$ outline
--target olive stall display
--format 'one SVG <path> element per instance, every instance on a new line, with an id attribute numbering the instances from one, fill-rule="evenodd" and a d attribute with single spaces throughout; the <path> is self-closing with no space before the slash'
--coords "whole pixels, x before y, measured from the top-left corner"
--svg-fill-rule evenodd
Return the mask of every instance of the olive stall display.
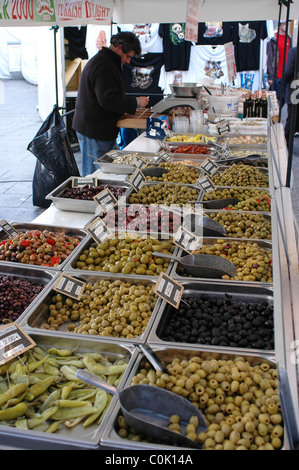
<path id="1" fill-rule="evenodd" d="M 192 135 L 184 134 L 175 134 L 165 139 L 166 142 L 186 142 L 190 144 L 191 143 L 197 143 L 201 142 L 202 143 L 211 142 L 215 142 L 217 141 L 217 137 L 210 135 L 202 134 L 198 133 L 200 134 L 190 134 Z"/>
<path id="2" fill-rule="evenodd" d="M 207 345 L 224 347 L 269 350 L 274 350 L 274 328 L 273 305 L 265 300 L 258 303 L 250 296 L 244 301 L 237 301 L 234 295 L 226 294 L 220 298 L 209 294 L 192 292 L 192 297 L 183 295 L 183 300 L 177 310 L 168 305 L 164 311 L 156 331 L 157 336 L 163 341 Z"/>
<path id="3" fill-rule="evenodd" d="M 237 198 L 240 202 L 233 205 L 228 205 L 227 209 L 233 209 L 243 211 L 252 211 L 271 212 L 271 200 L 270 195 L 268 190 L 260 188 L 240 187 L 235 186 L 226 188 L 217 187 L 205 194 L 203 199 L 204 201 L 217 200 L 231 198 Z"/>
<path id="4" fill-rule="evenodd" d="M 190 184 L 195 184 L 201 174 L 200 170 L 191 166 L 182 165 L 177 162 L 175 163 L 171 162 L 169 163 L 160 163 L 159 168 L 167 169 L 167 172 L 160 176 L 147 176 L 146 179 L 148 181 L 156 181 L 177 183 Z"/>
<path id="5" fill-rule="evenodd" d="M 118 199 L 125 194 L 126 188 L 119 186 L 114 186 L 107 184 L 103 184 L 95 186 L 89 184 L 85 184 L 84 186 L 73 187 L 67 188 L 60 194 L 60 197 L 65 198 L 73 199 L 88 200 L 92 201 L 95 196 L 106 189 L 109 189 L 114 196 Z"/>
<path id="6" fill-rule="evenodd" d="M 164 351 L 168 361 L 164 361 L 169 372 L 156 371 L 145 359 L 141 361 L 137 370 L 131 381 L 131 385 L 140 384 L 147 384 L 164 388 L 180 395 L 193 403 L 203 414 L 207 424 L 207 432 L 194 433 L 194 426 L 188 429 L 189 437 L 202 444 L 204 450 L 277 450 L 282 449 L 284 441 L 284 425 L 278 387 L 278 371 L 274 363 L 262 357 L 256 359 L 228 354 L 224 355 L 219 354 L 215 357 L 210 353 L 196 353 L 192 350 L 187 351 L 186 358 L 182 357 L 185 351 L 181 351 L 176 355 L 176 350 Z M 116 421 L 115 428 L 121 438 L 136 441 L 148 442 L 146 435 L 138 434 L 128 426 L 123 416 L 120 415 Z M 179 423 L 179 409 L 175 421 Z"/>
<path id="7" fill-rule="evenodd" d="M 222 171 L 219 170 L 215 175 L 211 177 L 211 180 L 215 186 L 228 186 L 257 187 L 268 188 L 269 184 L 268 173 L 265 173 L 258 168 L 253 167 L 249 165 L 241 164 L 233 164 L 232 166 Z"/>
<path id="8" fill-rule="evenodd" d="M 199 249 L 194 251 L 193 254 L 205 254 L 217 256 L 220 256 L 229 260 L 236 266 L 237 274 L 234 278 L 227 275 L 222 276 L 222 280 L 231 280 L 251 282 L 273 283 L 272 251 L 271 244 L 268 244 L 271 246 L 264 246 L 257 242 L 252 242 L 229 239 L 225 240 L 219 239 L 208 244 L 203 244 Z M 178 275 L 181 277 L 188 277 L 191 275 L 187 275 L 182 266 L 179 262 L 176 269 Z M 268 242 L 260 242 L 264 243 Z"/>
<path id="9" fill-rule="evenodd" d="M 232 238 L 261 239 L 264 240 L 272 240 L 271 218 L 265 214 L 243 211 L 224 210 L 217 212 L 205 212 L 204 215 L 220 223 L 226 230 L 227 237 Z"/>
<path id="10" fill-rule="evenodd" d="M 118 230 L 135 231 L 142 231 L 158 233 L 165 233 L 173 234 L 178 230 L 182 222 L 181 216 L 173 211 L 157 206 L 147 206 L 140 204 L 133 204 L 131 205 L 119 205 L 115 207 L 107 213 L 101 216 L 106 226 L 111 230 L 118 231 Z"/>
<path id="11" fill-rule="evenodd" d="M 58 231 L 32 229 L 30 230 L 20 231 L 10 238 L 0 241 L 0 261 L 4 261 L 41 266 L 56 267 L 63 263 L 81 242 L 79 237 L 69 235 L 62 230 Z"/>
<path id="12" fill-rule="evenodd" d="M 45 284 L 29 281 L 29 280 L 17 278 L 13 276 L 0 276 L 0 325 L 16 321 L 20 316 L 24 312 L 43 289 Z"/>
<path id="13" fill-rule="evenodd" d="M 229 146 L 234 145 L 240 146 L 246 145 L 244 146 L 253 145 L 266 145 L 268 141 L 268 137 L 267 136 L 259 135 L 242 135 L 240 134 L 238 135 L 226 137 L 221 138 L 219 143 L 224 142 L 226 142 Z"/>
<path id="14" fill-rule="evenodd" d="M 168 254 L 172 254 L 176 247 L 172 239 L 159 239 L 148 236 L 142 237 L 135 234 L 130 235 L 125 233 L 123 234 L 118 233 L 119 237 L 115 236 L 99 244 L 92 241 L 82 252 L 78 253 L 78 257 L 72 263 L 74 268 L 80 270 L 98 271 L 108 273 L 117 273 L 129 275 L 138 275 L 157 276 L 162 272 L 166 272 L 169 267 L 169 261 L 161 257 L 153 256 L 153 252 L 163 252 Z"/>
<path id="15" fill-rule="evenodd" d="M 159 204 L 163 204 L 168 206 L 176 204 L 181 207 L 191 201 L 197 200 L 199 196 L 200 190 L 199 188 L 191 185 L 170 183 L 149 183 L 144 185 L 139 191 L 131 193 L 128 198 L 128 204 L 142 204 L 146 205 Z"/>
<path id="16" fill-rule="evenodd" d="M 207 155 L 211 153 L 211 148 L 203 145 L 182 145 L 180 146 L 171 146 L 170 149 L 171 153 L 176 154 L 182 154 L 201 155 Z"/>
<path id="17" fill-rule="evenodd" d="M 131 339 L 141 336 L 145 330 L 155 307 L 158 298 L 153 291 L 154 283 L 135 282 L 124 279 L 107 280 L 101 277 L 97 280 L 87 282 L 79 302 L 66 295 L 53 292 L 49 304 L 45 307 L 46 317 L 42 327 L 47 330 L 59 330 L 65 325 L 69 332 L 83 334 Z"/>

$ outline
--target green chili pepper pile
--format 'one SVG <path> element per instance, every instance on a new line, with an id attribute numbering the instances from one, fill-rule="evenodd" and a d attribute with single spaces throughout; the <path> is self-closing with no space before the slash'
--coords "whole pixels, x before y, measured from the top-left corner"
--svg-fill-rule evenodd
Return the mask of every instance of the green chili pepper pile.
<path id="1" fill-rule="evenodd" d="M 127 366 L 127 358 L 119 358 L 113 363 L 106 357 L 99 353 L 79 353 L 78 348 L 74 350 L 53 348 L 47 350 L 36 346 L 23 354 L 20 358 L 16 358 L 0 367 L 0 425 L 6 425 L 25 430 L 33 430 L 41 432 L 53 433 L 63 426 L 71 428 L 82 422 L 84 429 L 92 424 L 100 424 L 112 397 L 104 391 L 80 381 L 75 374 L 78 369 L 85 369 L 109 383 L 117 387 Z"/>

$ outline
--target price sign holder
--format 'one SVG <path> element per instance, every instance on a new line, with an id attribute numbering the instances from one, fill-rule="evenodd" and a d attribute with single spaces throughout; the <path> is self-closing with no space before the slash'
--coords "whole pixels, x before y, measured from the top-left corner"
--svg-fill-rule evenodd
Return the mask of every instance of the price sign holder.
<path id="1" fill-rule="evenodd" d="M 93 186 L 97 186 L 97 178 L 95 177 L 72 177 L 72 188 L 74 188 L 84 186 L 87 184 Z"/>
<path id="2" fill-rule="evenodd" d="M 106 213 L 113 209 L 118 202 L 118 201 L 109 189 L 110 188 L 105 188 L 104 190 L 99 193 L 93 198 L 95 201 L 100 207 L 104 213 Z"/>
<path id="3" fill-rule="evenodd" d="M 178 308 L 181 300 L 184 289 L 184 287 L 180 284 L 168 276 L 164 273 L 160 273 L 159 277 L 155 286 L 153 290 L 157 295 L 176 308 Z"/>
<path id="4" fill-rule="evenodd" d="M 12 226 L 4 219 L 0 221 L 0 228 L 10 237 L 12 237 L 18 235 L 18 231 Z"/>
<path id="5" fill-rule="evenodd" d="M 191 232 L 184 227 L 182 225 L 174 235 L 173 238 L 174 243 L 188 253 L 191 254 L 202 245 L 202 239 L 196 236 Z"/>
<path id="6" fill-rule="evenodd" d="M 137 153 L 138 154 L 134 154 L 134 158 L 132 162 L 130 164 L 136 168 L 140 169 L 141 168 L 148 166 L 148 161 L 143 158 Z"/>
<path id="7" fill-rule="evenodd" d="M 200 168 L 209 176 L 213 176 L 217 171 L 219 167 L 214 161 L 208 158 L 201 163 Z"/>
<path id="8" fill-rule="evenodd" d="M 6 325 L 0 326 L 0 365 L 2 365 L 16 357 L 22 354 L 26 351 L 36 346 L 36 344 L 21 328 L 18 324 L 13 322 Z"/>
<path id="9" fill-rule="evenodd" d="M 167 152 L 167 151 L 162 150 L 158 152 L 160 153 L 159 154 L 164 161 L 168 162 L 173 160 L 173 155 Z"/>
<path id="10" fill-rule="evenodd" d="M 112 233 L 100 217 L 97 217 L 90 222 L 90 223 L 85 226 L 85 229 L 89 234 L 95 241 L 96 243 L 100 244 L 112 236 Z"/>
<path id="11" fill-rule="evenodd" d="M 63 273 L 61 273 L 54 286 L 53 285 L 53 290 L 54 290 L 60 293 L 64 294 L 77 300 L 81 300 L 80 299 L 83 293 L 86 283 L 76 278 L 67 275 Z"/>
<path id="12" fill-rule="evenodd" d="M 138 169 L 136 169 L 130 178 L 130 183 L 134 188 L 136 191 L 137 192 L 139 191 L 144 184 L 146 180 L 146 178 L 144 174 Z"/>
<path id="13" fill-rule="evenodd" d="M 197 180 L 196 184 L 198 184 L 205 193 L 209 192 L 215 189 L 215 187 L 212 182 L 208 176 L 204 176 L 206 177 L 202 177 Z"/>
<path id="14" fill-rule="evenodd" d="M 230 132 L 231 130 L 229 121 L 225 121 L 218 123 L 216 126 L 217 132 L 219 136 L 221 136 Z"/>
<path id="15" fill-rule="evenodd" d="M 120 151 L 114 150 L 112 150 L 108 152 L 104 155 L 106 155 L 112 158 L 117 158 L 123 155 L 122 154 Z"/>

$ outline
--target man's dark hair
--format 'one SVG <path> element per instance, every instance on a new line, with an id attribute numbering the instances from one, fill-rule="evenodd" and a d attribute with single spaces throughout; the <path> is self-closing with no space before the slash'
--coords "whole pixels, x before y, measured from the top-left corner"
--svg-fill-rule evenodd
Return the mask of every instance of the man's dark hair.
<path id="1" fill-rule="evenodd" d="M 122 49 L 125 54 L 126 54 L 133 50 L 134 51 L 136 56 L 140 56 L 142 51 L 141 46 L 139 39 L 134 33 L 130 32 L 120 32 L 117 34 L 112 36 L 111 39 L 111 44 L 115 47 L 116 47 L 121 44 L 122 44 Z"/>

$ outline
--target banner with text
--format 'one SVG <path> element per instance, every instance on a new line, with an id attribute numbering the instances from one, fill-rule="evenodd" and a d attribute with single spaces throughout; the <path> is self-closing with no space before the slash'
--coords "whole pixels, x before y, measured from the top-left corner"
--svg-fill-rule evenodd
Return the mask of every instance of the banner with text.
<path id="1" fill-rule="evenodd" d="M 110 25 L 112 21 L 113 5 L 113 0 L 0 0 L 0 26 L 38 26 L 45 25 L 56 26 L 83 26 L 89 24 L 93 24 Z"/>
<path id="2" fill-rule="evenodd" d="M 186 19 L 185 32 L 185 39 L 186 41 L 197 42 L 198 38 L 198 33 L 199 11 L 199 0 L 188 0 L 187 5 Z"/>

